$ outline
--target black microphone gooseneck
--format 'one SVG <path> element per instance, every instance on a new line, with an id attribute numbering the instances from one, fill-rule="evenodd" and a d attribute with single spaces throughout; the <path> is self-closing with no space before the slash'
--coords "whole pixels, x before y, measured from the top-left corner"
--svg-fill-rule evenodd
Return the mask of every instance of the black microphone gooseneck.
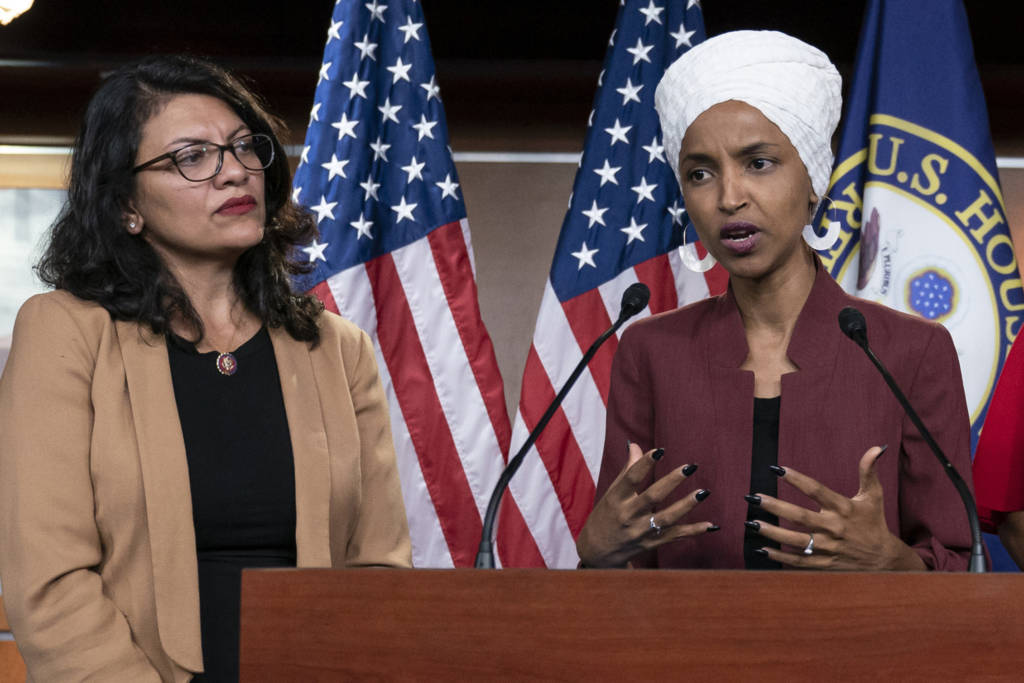
<path id="1" fill-rule="evenodd" d="M 894 395 L 937 458 L 959 494 L 966 509 L 971 531 L 972 543 L 969 567 L 969 572 L 980 573 L 987 571 L 982 541 L 981 529 L 974 498 L 960 474 L 943 453 L 938 445 L 891 375 L 873 352 L 868 344 L 866 322 L 861 312 L 853 307 L 845 307 L 838 315 L 840 329 L 867 353 L 866 354 L 879 371 Z"/>
<path id="2" fill-rule="evenodd" d="M 646 307 L 650 297 L 649 287 L 639 282 L 628 287 L 624 293 L 618 318 L 589 348 L 527 438 L 525 443 L 508 463 L 501 474 L 492 492 L 484 518 L 481 540 L 475 563 L 476 568 L 494 568 L 493 528 L 500 502 L 509 482 L 521 465 L 526 454 L 544 429 L 583 370 L 602 344 L 628 320 Z"/>

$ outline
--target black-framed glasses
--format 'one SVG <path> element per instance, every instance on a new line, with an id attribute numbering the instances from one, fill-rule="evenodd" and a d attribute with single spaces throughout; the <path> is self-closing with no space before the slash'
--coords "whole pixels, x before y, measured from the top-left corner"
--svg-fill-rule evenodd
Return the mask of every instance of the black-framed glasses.
<path id="1" fill-rule="evenodd" d="M 213 142 L 197 142 L 158 156 L 133 168 L 131 172 L 136 173 L 168 158 L 185 179 L 194 182 L 206 181 L 216 176 L 222 169 L 225 150 L 230 152 L 242 166 L 251 171 L 261 171 L 269 167 L 274 159 L 274 147 L 272 137 L 259 133 L 245 135 L 234 139 L 224 146 Z"/>

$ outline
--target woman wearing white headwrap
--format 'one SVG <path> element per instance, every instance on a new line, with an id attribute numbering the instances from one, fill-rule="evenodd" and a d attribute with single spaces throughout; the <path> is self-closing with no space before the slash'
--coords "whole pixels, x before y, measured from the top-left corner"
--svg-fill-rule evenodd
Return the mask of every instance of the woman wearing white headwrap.
<path id="1" fill-rule="evenodd" d="M 833 160 L 830 145 L 841 107 L 839 74 L 822 52 L 790 36 L 770 31 L 743 31 L 717 36 L 690 50 L 668 69 L 655 95 L 666 151 L 680 184 L 690 221 L 709 255 L 702 264 L 692 250 L 684 260 L 697 270 L 716 258 L 731 275 L 727 293 L 632 325 L 623 336 L 613 366 L 604 457 L 593 511 L 576 542 L 583 566 L 771 568 L 783 565 L 827 569 L 966 569 L 970 537 L 955 490 L 860 349 L 842 335 L 836 321 L 839 310 L 854 304 L 865 314 L 876 352 L 886 362 L 955 466 L 969 474 L 969 425 L 956 351 L 945 328 L 846 295 L 825 271 L 812 248 L 829 248 L 838 225 L 819 236 L 809 225 L 826 190 Z"/>

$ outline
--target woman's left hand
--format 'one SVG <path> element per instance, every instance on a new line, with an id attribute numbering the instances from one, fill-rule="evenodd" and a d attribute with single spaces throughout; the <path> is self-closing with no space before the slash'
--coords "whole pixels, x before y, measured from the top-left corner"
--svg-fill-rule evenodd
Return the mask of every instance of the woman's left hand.
<path id="1" fill-rule="evenodd" d="M 926 570 L 923 561 L 910 547 L 889 531 L 884 514 L 882 486 L 875 465 L 886 448 L 872 447 L 862 457 L 859 464 L 860 489 L 852 499 L 842 496 L 810 477 L 788 468 L 779 477 L 805 494 L 820 505 L 820 511 L 816 512 L 766 495 L 759 495 L 761 507 L 767 512 L 802 526 L 805 532 L 759 522 L 758 532 L 765 537 L 798 550 L 791 552 L 765 547 L 769 558 L 788 566 L 813 569 L 858 570 Z"/>

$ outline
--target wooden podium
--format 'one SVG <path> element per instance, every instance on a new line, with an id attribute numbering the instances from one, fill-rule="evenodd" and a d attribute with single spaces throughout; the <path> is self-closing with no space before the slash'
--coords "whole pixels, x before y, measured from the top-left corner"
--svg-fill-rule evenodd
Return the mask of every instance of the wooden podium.
<path id="1" fill-rule="evenodd" d="M 837 573 L 712 571 L 379 570 L 246 570 L 242 579 L 241 681 L 432 680 L 892 680 L 1020 680 L 1024 673 L 1024 576 L 1017 574 Z"/>

